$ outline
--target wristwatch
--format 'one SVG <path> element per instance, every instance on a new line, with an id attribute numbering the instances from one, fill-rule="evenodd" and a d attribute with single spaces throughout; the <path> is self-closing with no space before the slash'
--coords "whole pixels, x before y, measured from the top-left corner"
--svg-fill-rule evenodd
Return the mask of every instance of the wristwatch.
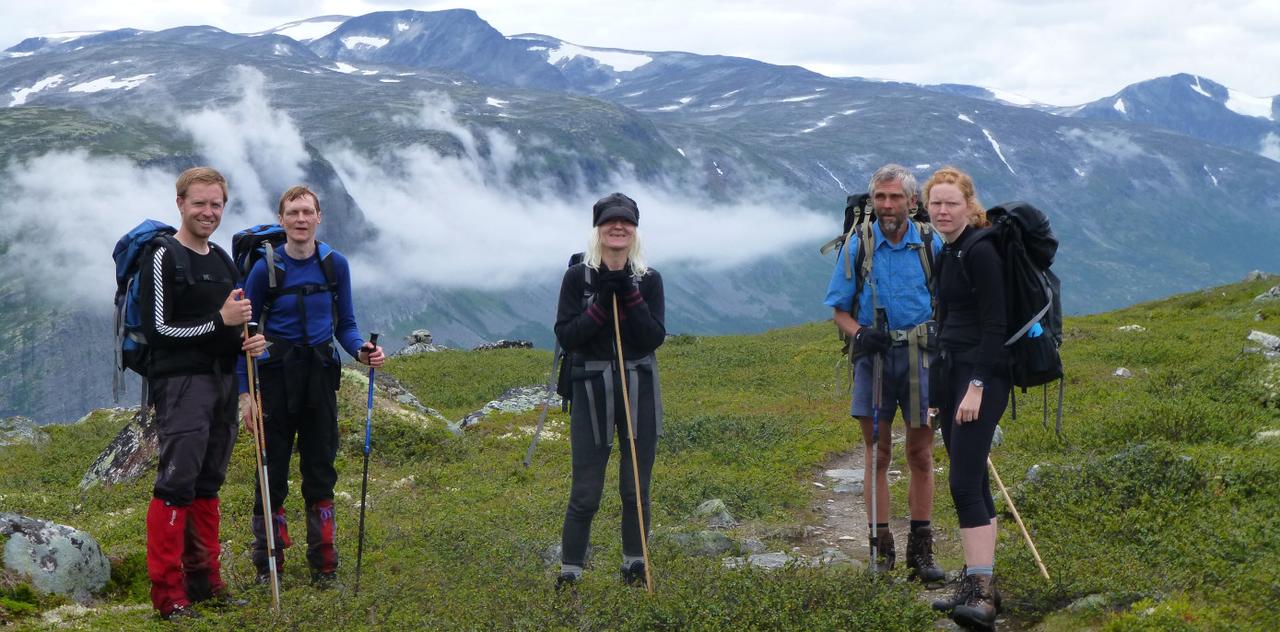
<path id="1" fill-rule="evenodd" d="M 969 384 L 975 388 L 980 389 L 984 389 L 984 383 L 981 379 L 974 378 L 969 381 Z"/>

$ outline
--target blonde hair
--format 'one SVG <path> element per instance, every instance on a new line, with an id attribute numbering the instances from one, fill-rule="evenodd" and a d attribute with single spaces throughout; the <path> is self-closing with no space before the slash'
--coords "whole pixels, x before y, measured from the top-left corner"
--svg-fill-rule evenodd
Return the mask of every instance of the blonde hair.
<path id="1" fill-rule="evenodd" d="M 978 200 L 972 178 L 966 173 L 956 167 L 947 165 L 937 170 L 925 183 L 923 187 L 925 202 L 927 207 L 932 186 L 939 184 L 950 184 L 956 186 L 961 192 L 970 211 L 968 224 L 977 228 L 982 228 L 990 225 L 984 208 Z"/>
<path id="2" fill-rule="evenodd" d="M 228 198 L 227 181 L 218 171 L 210 167 L 195 167 L 186 170 L 180 175 L 175 184 L 177 197 L 184 199 L 190 186 L 196 183 L 211 185 L 215 184 L 220 186 L 224 195 L 223 203 L 225 204 Z"/>
<path id="3" fill-rule="evenodd" d="M 627 254 L 630 265 L 632 275 L 638 279 L 648 274 L 649 269 L 644 260 L 641 233 L 638 225 L 634 230 L 634 239 L 632 245 Z M 600 240 L 599 229 L 602 227 L 593 227 L 589 234 L 587 247 L 584 260 L 587 266 L 594 270 L 599 270 L 602 260 L 603 247 Z"/>

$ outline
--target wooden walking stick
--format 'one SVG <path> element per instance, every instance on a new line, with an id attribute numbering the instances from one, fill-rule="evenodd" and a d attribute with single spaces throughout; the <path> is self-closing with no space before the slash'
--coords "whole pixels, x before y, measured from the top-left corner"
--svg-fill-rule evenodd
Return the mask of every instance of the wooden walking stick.
<path id="1" fill-rule="evenodd" d="M 617 355 L 620 371 L 620 383 L 629 439 L 630 454 L 633 466 L 633 476 L 636 494 L 636 506 L 639 523 L 639 530 L 645 569 L 646 590 L 650 593 L 654 591 L 651 572 L 651 565 L 647 545 L 647 536 L 645 519 L 639 475 L 639 467 L 635 444 L 638 435 L 634 430 L 627 383 L 628 383 L 623 352 L 619 318 L 619 308 L 616 294 L 612 298 L 613 315 Z"/>
<path id="2" fill-rule="evenodd" d="M 1043 563 L 1036 547 L 1000 477 L 993 462 L 988 458 L 987 463 L 996 482 L 1004 498 L 1008 504 L 1015 519 L 1032 553 L 1036 563 L 1041 573 L 1046 579 L 1051 581 L 1049 573 Z"/>
<path id="3" fill-rule="evenodd" d="M 265 450 L 266 446 L 260 390 L 258 386 L 256 367 L 256 359 L 246 352 L 246 360 L 248 383 L 251 399 L 254 405 L 254 423 L 255 455 L 258 471 L 259 489 L 263 507 L 264 528 L 267 547 L 268 567 L 271 583 L 272 605 L 274 611 L 279 613 L 280 607 L 278 573 L 276 562 L 276 551 L 274 537 L 274 515 L 271 509 Z M 244 325 L 244 334 L 247 340 L 252 330 L 255 335 L 258 323 L 249 322 Z"/>

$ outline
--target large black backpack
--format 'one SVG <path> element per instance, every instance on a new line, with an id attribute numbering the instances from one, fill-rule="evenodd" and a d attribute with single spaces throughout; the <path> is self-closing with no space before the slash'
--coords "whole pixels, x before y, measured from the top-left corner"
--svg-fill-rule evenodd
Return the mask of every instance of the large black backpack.
<path id="1" fill-rule="evenodd" d="M 562 412 L 569 411 L 572 396 L 571 369 L 568 353 L 560 347 L 557 339 L 554 347 L 553 372 L 557 364 L 559 365 L 559 372 L 557 376 L 557 394 L 561 396 L 562 402 Z M 583 266 L 586 281 L 582 298 L 582 304 L 584 308 L 588 305 L 595 293 L 594 285 L 595 277 L 594 271 L 588 266 Z M 570 256 L 567 267 L 571 268 L 585 260 L 585 253 L 579 252 Z"/>
<path id="2" fill-rule="evenodd" d="M 1012 384 L 1026 393 L 1029 387 L 1044 386 L 1045 420 L 1047 425 L 1048 405 L 1047 385 L 1055 380 L 1059 382 L 1058 407 L 1056 430 L 1061 437 L 1061 421 L 1064 390 L 1064 371 L 1059 352 L 1063 337 L 1060 279 L 1051 270 L 1059 243 L 1045 214 L 1027 202 L 1016 201 L 995 206 L 987 210 L 987 216 L 993 225 L 980 231 L 969 247 L 979 239 L 991 239 L 1003 260 L 1006 309 L 1006 338 Z M 1040 324 L 1044 334 L 1034 337 L 1028 335 L 1036 323 Z M 1016 420 L 1016 398 L 1013 402 L 1013 415 Z"/>

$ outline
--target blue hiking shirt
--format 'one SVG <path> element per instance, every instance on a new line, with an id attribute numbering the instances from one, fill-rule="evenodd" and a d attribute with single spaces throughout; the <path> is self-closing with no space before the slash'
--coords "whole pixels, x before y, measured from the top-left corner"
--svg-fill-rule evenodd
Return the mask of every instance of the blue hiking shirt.
<path id="1" fill-rule="evenodd" d="M 266 335 L 270 338 L 283 339 L 295 344 L 322 345 L 334 338 L 354 359 L 365 342 L 360 336 L 354 313 L 349 264 L 342 254 L 334 250 L 328 256 L 332 258 L 337 294 L 337 327 L 333 326 L 332 298 L 329 292 L 316 292 L 304 297 L 306 318 L 305 326 L 306 340 L 303 336 L 304 325 L 295 294 L 277 295 L 266 323 Z M 319 257 L 319 250 L 306 260 L 298 260 L 288 256 L 283 245 L 276 248 L 276 260 L 284 265 L 284 288 L 308 284 L 323 285 L 326 281 Z M 265 259 L 260 259 L 254 265 L 244 283 L 246 297 L 253 301 L 253 319 L 259 322 L 268 292 L 268 278 Z M 244 355 L 240 354 L 237 369 L 240 393 L 248 393 L 247 369 Z"/>
<path id="2" fill-rule="evenodd" d="M 875 243 L 874 257 L 870 279 L 864 282 L 856 318 L 860 325 L 869 326 L 874 324 L 872 286 L 874 282 L 880 307 L 885 308 L 889 328 L 893 330 L 909 329 L 929 320 L 932 316 L 931 298 L 925 280 L 919 254 L 912 246 L 922 247 L 921 235 L 915 224 L 909 222 L 903 239 L 896 245 L 887 240 L 880 229 L 879 222 L 875 222 L 872 227 Z M 859 241 L 855 236 L 839 251 L 824 303 L 828 306 L 851 313 L 858 269 L 854 267 L 854 278 L 845 279 L 845 248 L 850 248 L 849 257 L 856 263 Z M 935 257 L 944 244 L 937 232 L 933 231 L 933 246 Z"/>

